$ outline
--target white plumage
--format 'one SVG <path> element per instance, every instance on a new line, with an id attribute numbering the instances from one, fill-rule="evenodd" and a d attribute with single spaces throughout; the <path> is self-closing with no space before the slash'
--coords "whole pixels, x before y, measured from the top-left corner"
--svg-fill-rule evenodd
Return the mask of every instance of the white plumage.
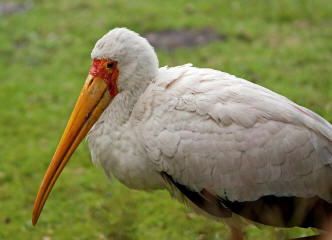
<path id="1" fill-rule="evenodd" d="M 118 28 L 109 32 L 98 41 L 91 55 L 93 59 L 110 59 L 116 61 L 119 74 L 117 81 L 118 93 L 87 135 L 93 161 L 101 164 L 108 176 L 112 174 L 128 187 L 147 190 L 169 188 L 179 190 L 192 205 L 214 216 L 230 216 L 232 211 L 236 213 L 262 223 L 274 225 L 283 225 L 267 216 L 260 217 L 261 212 L 266 210 L 268 214 L 274 214 L 273 209 L 269 212 L 265 207 L 278 206 L 279 202 L 295 199 L 290 207 L 280 214 L 285 226 L 321 226 L 319 217 L 313 210 L 321 209 L 315 205 L 329 208 L 332 201 L 332 126 L 320 116 L 280 95 L 260 86 L 226 73 L 210 69 L 195 68 L 189 64 L 176 67 L 158 67 L 158 59 L 153 49 L 148 42 L 137 34 L 125 28 Z M 299 210 L 295 202 L 308 206 L 301 219 L 289 218 L 289 214 L 298 214 Z M 41 210 L 37 201 L 35 214 L 38 218 Z M 261 210 L 259 203 L 264 205 L 265 210 Z"/>
<path id="2" fill-rule="evenodd" d="M 166 172 L 177 181 L 193 190 L 198 191 L 204 188 L 232 201 L 246 201 L 255 200 L 265 195 L 309 197 L 318 196 L 328 201 L 332 201 L 332 196 L 329 190 L 332 186 L 332 173 L 330 165 L 332 161 L 332 126 L 318 115 L 267 89 L 229 74 L 210 69 L 201 69 L 187 65 L 170 68 L 166 67 L 160 68 L 157 75 L 151 78 L 144 76 L 133 77 L 122 80 L 144 85 L 150 83 L 146 89 L 126 89 L 119 93 L 89 133 L 89 144 L 94 162 L 100 162 L 108 174 L 112 173 L 123 183 L 131 188 L 146 189 L 164 188 L 165 184 L 158 172 Z M 151 50 L 149 55 L 145 54 L 141 59 L 138 55 L 131 61 L 146 62 L 154 62 L 155 54 Z M 143 72 L 147 73 L 156 72 L 156 65 L 144 64 Z M 113 30 L 98 41 L 97 45 L 113 37 Z M 126 52 L 134 52 L 125 40 L 114 39 L 127 47 Z M 137 40 L 137 44 L 145 43 L 136 33 L 130 41 Z M 125 29 L 116 29 L 124 35 L 133 33 Z M 128 62 L 125 56 L 117 62 Z M 104 56 L 113 59 L 112 55 Z M 122 72 L 119 65 L 120 77 Z"/>

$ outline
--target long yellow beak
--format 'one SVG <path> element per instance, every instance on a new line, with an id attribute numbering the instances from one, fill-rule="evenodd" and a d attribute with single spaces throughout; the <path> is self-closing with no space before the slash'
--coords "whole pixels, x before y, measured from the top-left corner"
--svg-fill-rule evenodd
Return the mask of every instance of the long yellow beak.
<path id="1" fill-rule="evenodd" d="M 103 79 L 93 76 L 89 74 L 78 99 L 75 106 L 62 137 L 42 182 L 35 200 L 32 217 L 32 223 L 34 226 L 37 222 L 48 196 L 61 172 L 75 150 L 108 105 L 112 99 L 107 86 Z"/>

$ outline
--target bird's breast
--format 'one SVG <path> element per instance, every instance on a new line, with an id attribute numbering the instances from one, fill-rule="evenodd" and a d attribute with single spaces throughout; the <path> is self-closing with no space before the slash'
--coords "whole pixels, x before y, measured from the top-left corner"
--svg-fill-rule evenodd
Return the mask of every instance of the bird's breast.
<path id="1" fill-rule="evenodd" d="M 101 164 L 107 176 L 109 177 L 113 174 L 118 180 L 129 188 L 149 190 L 159 189 L 164 187 L 164 183 L 160 175 L 149 161 L 142 146 L 142 140 L 136 137 L 134 129 L 127 125 L 114 127 L 104 122 L 102 123 L 97 123 L 91 131 L 90 131 L 88 140 L 89 146 L 91 152 L 92 160 L 95 164 Z"/>

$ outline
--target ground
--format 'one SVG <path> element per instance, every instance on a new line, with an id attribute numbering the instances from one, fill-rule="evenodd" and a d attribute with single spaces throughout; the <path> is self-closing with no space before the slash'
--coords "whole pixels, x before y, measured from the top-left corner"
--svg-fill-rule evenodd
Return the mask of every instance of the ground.
<path id="1" fill-rule="evenodd" d="M 97 39 L 113 27 L 124 26 L 143 34 L 156 31 L 188 29 L 192 30 L 211 29 L 223 37 L 202 46 L 179 48 L 171 51 L 162 49 L 157 51 L 161 66 L 166 65 L 173 66 L 191 62 L 196 66 L 213 68 L 231 73 L 267 87 L 320 114 L 332 123 L 332 27 L 332 4 L 328 1 L 285 0 L 273 1 L 254 0 L 250 1 L 193 1 L 175 0 L 137 1 L 121 0 L 103 1 L 64 0 L 52 1 L 40 0 L 21 2 L 9 1 L 25 5 L 0 4 L 0 95 L 0 239 L 114 239 L 118 240 L 175 239 L 211 240 L 227 239 L 230 231 L 224 225 L 198 216 L 174 200 L 164 191 L 146 193 L 130 190 L 116 181 L 110 186 L 101 168 L 95 168 L 91 162 L 86 142 L 81 144 L 58 181 L 47 203 L 37 226 L 32 227 L 30 218 L 35 195 L 87 74 L 91 62 L 90 53 Z M 279 231 L 267 228 L 248 227 L 245 231 L 247 239 L 281 239 L 286 236 L 302 236 L 313 231 L 297 229 Z"/>

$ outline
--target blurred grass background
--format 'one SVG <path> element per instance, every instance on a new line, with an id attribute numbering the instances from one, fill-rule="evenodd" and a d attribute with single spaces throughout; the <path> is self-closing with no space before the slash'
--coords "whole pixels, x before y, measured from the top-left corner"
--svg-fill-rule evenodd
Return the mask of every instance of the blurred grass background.
<path id="1" fill-rule="evenodd" d="M 87 74 L 91 60 L 90 53 L 96 41 L 111 28 L 124 26 L 140 33 L 169 29 L 198 29 L 208 27 L 227 36 L 227 41 L 214 42 L 200 47 L 179 49 L 173 52 L 157 51 L 161 65 L 173 66 L 191 62 L 196 66 L 213 68 L 234 74 L 269 88 L 313 110 L 332 122 L 332 1 L 322 0 L 313 1 L 303 0 L 204 1 L 164 0 L 149 1 L 115 0 L 110 1 L 66 0 L 51 1 L 38 0 L 29 2 L 29 8 L 20 12 L 0 15 L 0 239 L 111 239 L 122 240 L 141 239 L 227 239 L 230 231 L 224 225 L 198 216 L 174 200 L 164 191 L 146 193 L 130 190 L 116 181 L 110 186 L 100 167 L 96 169 L 90 161 L 87 144 L 83 143 L 75 153 L 56 185 L 47 203 L 37 226 L 32 228 L 30 219 L 35 195 Z M 247 239 L 281 239 L 285 237 L 302 236 L 312 231 L 297 229 L 277 231 L 269 228 L 248 227 L 245 231 Z"/>

